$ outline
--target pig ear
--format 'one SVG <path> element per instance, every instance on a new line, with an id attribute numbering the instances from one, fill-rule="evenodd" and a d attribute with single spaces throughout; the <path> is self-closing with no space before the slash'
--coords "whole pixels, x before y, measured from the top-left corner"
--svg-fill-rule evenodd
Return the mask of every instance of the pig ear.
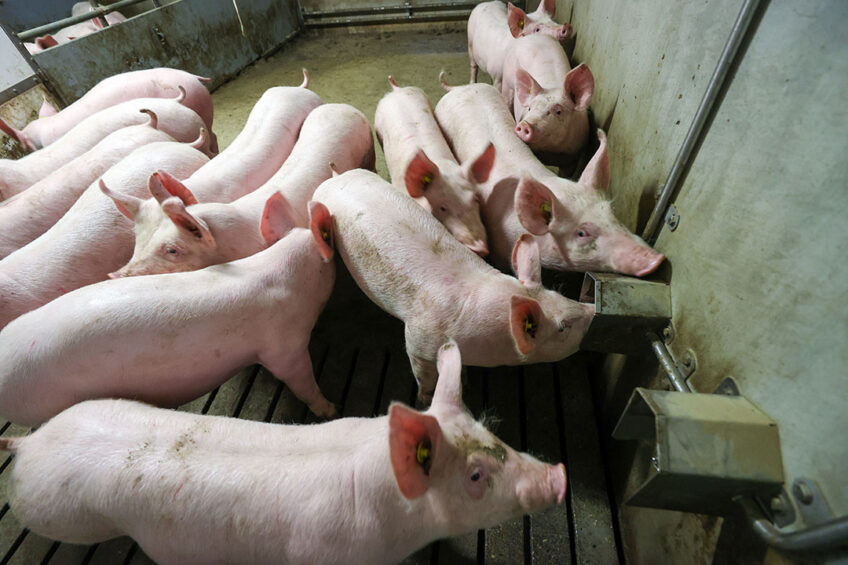
<path id="1" fill-rule="evenodd" d="M 592 158 L 586 166 L 579 179 L 578 183 L 585 186 L 601 191 L 605 191 L 608 187 L 610 182 L 609 159 L 607 148 L 607 139 L 603 130 L 599 129 L 597 131 L 599 142 L 599 146 Z"/>
<path id="2" fill-rule="evenodd" d="M 195 216 L 187 210 L 185 204 L 178 198 L 171 197 L 160 204 L 163 211 L 171 220 L 176 226 L 187 231 L 197 239 L 202 241 L 212 248 L 215 248 L 216 244 L 215 240 L 207 224 L 201 219 Z"/>
<path id="3" fill-rule="evenodd" d="M 461 374 L 462 364 L 460 351 L 455 341 L 451 339 L 439 349 L 437 356 L 438 379 L 433 399 L 433 404 L 441 404 L 462 407 L 462 389 Z"/>
<path id="4" fill-rule="evenodd" d="M 542 311 L 537 301 L 530 298 L 517 295 L 512 295 L 510 301 L 510 330 L 516 346 L 519 352 L 524 355 L 529 354 L 535 347 L 535 338 L 541 321 L 543 317 Z"/>
<path id="5" fill-rule="evenodd" d="M 161 204 L 170 197 L 175 196 L 179 198 L 185 206 L 197 204 L 198 202 L 192 192 L 180 181 L 165 171 L 159 170 L 151 175 L 148 182 L 148 187 L 150 192 L 154 197 Z"/>
<path id="6" fill-rule="evenodd" d="M 594 89 L 594 79 L 591 71 L 585 64 L 581 64 L 572 70 L 565 76 L 563 91 L 564 101 L 565 105 L 576 111 L 584 111 L 588 108 Z"/>
<path id="7" fill-rule="evenodd" d="M 522 175 L 515 194 L 514 207 L 521 225 L 532 234 L 539 236 L 550 232 L 550 227 L 557 219 L 556 215 L 558 211 L 556 198 L 547 187 L 530 176 Z"/>
<path id="8" fill-rule="evenodd" d="M 309 201 L 309 226 L 314 238 L 318 245 L 320 253 L 326 263 L 333 258 L 334 251 L 334 238 L 333 219 L 331 214 L 324 204 L 316 201 Z"/>
<path id="9" fill-rule="evenodd" d="M 533 78 L 530 74 L 523 69 L 517 68 L 515 75 L 515 91 L 519 102 L 522 106 L 529 107 L 531 102 L 543 89 Z"/>
<path id="10" fill-rule="evenodd" d="M 541 267 L 540 252 L 538 244 L 533 236 L 525 233 L 519 238 L 514 247 L 512 254 L 512 261 L 513 269 L 519 281 L 524 285 L 530 287 L 538 287 L 541 283 Z"/>
<path id="11" fill-rule="evenodd" d="M 138 213 L 142 200 L 134 196 L 114 191 L 108 188 L 102 178 L 99 181 L 99 188 L 104 194 L 112 199 L 119 212 L 132 221 Z"/>
<path id="12" fill-rule="evenodd" d="M 269 246 L 273 244 L 280 239 L 293 228 L 296 224 L 294 212 L 290 204 L 284 196 L 280 192 L 276 192 L 267 199 L 260 222 L 260 231 L 263 238 Z"/>
<path id="13" fill-rule="evenodd" d="M 556 10 L 556 0 L 542 0 L 537 9 L 538 12 L 546 13 L 549 17 L 553 18 L 555 14 Z"/>
<path id="14" fill-rule="evenodd" d="M 427 188 L 436 178 L 439 174 L 439 169 L 426 155 L 422 150 L 418 150 L 407 167 L 405 175 L 405 184 L 408 192 L 411 197 L 416 198 L 423 196 Z"/>
<path id="15" fill-rule="evenodd" d="M 36 38 L 35 43 L 43 49 L 46 49 L 58 45 L 58 41 L 50 34 L 46 34 L 46 35 Z"/>
<path id="16" fill-rule="evenodd" d="M 527 17 L 525 12 L 511 3 L 508 3 L 508 25 L 510 32 L 514 38 L 520 37 L 525 26 Z"/>
<path id="17" fill-rule="evenodd" d="M 414 499 L 423 495 L 430 486 L 430 476 L 438 456 L 442 439 L 442 433 L 438 421 L 433 416 L 418 412 L 402 404 L 395 402 L 389 408 L 389 439 L 390 459 L 397 484 L 403 496 L 408 499 Z"/>
<path id="18" fill-rule="evenodd" d="M 48 117 L 57 114 L 56 108 L 50 104 L 46 98 L 43 98 L 43 102 L 41 107 L 39 111 L 39 118 Z"/>
<path id="19" fill-rule="evenodd" d="M 477 183 L 483 183 L 487 181 L 490 173 L 494 164 L 495 153 L 496 153 L 494 145 L 490 142 L 480 155 L 471 162 L 467 162 L 463 165 L 466 178 Z"/>

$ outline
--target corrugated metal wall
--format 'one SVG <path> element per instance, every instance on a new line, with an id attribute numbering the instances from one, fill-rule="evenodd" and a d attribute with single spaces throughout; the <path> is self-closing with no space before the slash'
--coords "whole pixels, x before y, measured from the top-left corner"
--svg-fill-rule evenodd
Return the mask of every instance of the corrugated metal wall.
<path id="1" fill-rule="evenodd" d="M 848 464 L 848 378 L 848 333 L 846 263 L 848 252 L 848 162 L 845 158 L 848 128 L 845 94 L 848 89 L 848 45 L 843 36 L 848 22 L 848 4 L 842 2 L 774 0 L 765 3 L 755 18 L 751 40 L 742 47 L 741 62 L 731 70 L 730 82 L 674 203 L 682 220 L 673 233 L 665 226 L 656 246 L 670 258 L 664 274 L 671 283 L 675 337 L 669 348 L 678 356 L 689 347 L 697 353 L 698 369 L 689 381 L 700 392 L 711 392 L 727 375 L 736 378 L 742 394 L 779 422 L 787 484 L 802 476 L 818 482 L 837 517 L 848 513 L 848 485 L 843 477 Z M 576 38 L 574 60 L 589 63 L 596 80 L 593 106 L 598 124 L 609 131 L 613 192 L 615 212 L 632 228 L 643 228 L 654 202 L 654 191 L 664 183 L 742 3 L 728 0 L 696 2 L 559 0 L 559 21 L 572 12 Z M 622 513 L 624 539 L 632 563 L 711 563 L 721 522 L 706 517 L 628 508 Z M 634 384 L 657 383 L 654 363 L 610 357 L 605 364 L 604 387 L 609 420 L 615 419 Z M 633 462 L 621 457 L 617 462 L 622 487 Z"/>

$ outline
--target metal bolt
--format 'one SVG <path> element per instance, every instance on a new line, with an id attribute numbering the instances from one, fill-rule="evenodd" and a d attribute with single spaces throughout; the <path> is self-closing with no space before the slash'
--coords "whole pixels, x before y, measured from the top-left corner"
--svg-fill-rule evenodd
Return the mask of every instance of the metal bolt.
<path id="1" fill-rule="evenodd" d="M 654 457 L 651 457 L 651 462 L 656 470 L 660 470 L 660 467 L 658 459 L 656 456 L 652 456 Z"/>
<path id="2" fill-rule="evenodd" d="M 799 480 L 794 483 L 792 490 L 794 496 L 803 504 L 808 505 L 812 503 L 814 499 L 813 493 L 809 486 L 804 482 Z"/>
<path id="3" fill-rule="evenodd" d="M 667 325 L 669 326 L 664 327 L 662 331 L 663 340 L 667 343 L 670 343 L 674 338 L 674 331 L 671 325 Z"/>
<path id="4" fill-rule="evenodd" d="M 770 508 L 773 513 L 777 514 L 782 513 L 785 509 L 785 502 L 781 496 L 774 496 L 770 501 Z"/>

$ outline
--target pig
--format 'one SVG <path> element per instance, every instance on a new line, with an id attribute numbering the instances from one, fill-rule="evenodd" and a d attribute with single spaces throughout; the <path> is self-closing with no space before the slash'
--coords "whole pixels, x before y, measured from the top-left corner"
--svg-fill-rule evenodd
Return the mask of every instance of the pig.
<path id="1" fill-rule="evenodd" d="M 268 234 L 279 228 L 270 220 L 269 206 L 287 206 L 296 226 L 307 227 L 307 205 L 318 185 L 331 176 L 330 162 L 340 172 L 359 167 L 373 169 L 375 158 L 372 134 L 369 122 L 361 112 L 346 104 L 324 104 L 312 111 L 304 121 L 298 140 L 286 162 L 263 186 L 231 203 L 196 203 L 196 198 L 185 185 L 162 174 L 155 174 L 151 181 L 154 198 L 135 203 L 135 249 L 129 264 L 108 276 L 114 277 L 194 270 L 248 256 L 265 249 Z M 167 212 L 163 205 L 172 194 L 164 187 L 168 182 L 172 191 L 183 200 L 185 207 L 179 216 Z M 276 193 L 280 193 L 286 199 L 267 201 Z"/>
<path id="2" fill-rule="evenodd" d="M 132 223 L 120 214 L 110 199 L 102 193 L 98 184 L 85 190 L 78 200 L 58 222 L 37 238 L 0 261 L 0 329 L 16 317 L 74 289 L 106 279 L 108 274 L 127 262 L 132 253 Z M 178 177 L 186 178 L 208 161 L 208 157 L 190 144 L 174 142 L 158 142 L 145 145 L 135 150 L 108 170 L 102 178 L 109 188 L 140 197 L 147 189 L 146 184 L 151 174 L 160 168 L 168 168 Z"/>
<path id="3" fill-rule="evenodd" d="M 319 417 L 330 418 L 337 413 L 318 388 L 307 348 L 312 328 L 331 293 L 335 277 L 329 212 L 322 205 L 312 203 L 309 228 L 296 228 L 255 256 L 193 272 L 109 280 L 75 290 L 14 320 L 0 331 L 0 416 L 25 425 L 38 425 L 81 400 L 108 397 L 133 398 L 164 406 L 178 406 L 214 389 L 243 367 L 258 362 L 283 382 Z M 292 219 L 282 214 L 273 221 L 281 226 L 292 226 Z M 172 196 L 173 204 L 180 209 L 180 200 Z"/>
<path id="4" fill-rule="evenodd" d="M 212 139 L 211 146 L 213 152 L 217 153 L 217 141 L 212 129 L 213 109 L 211 96 L 202 82 L 210 80 L 178 69 L 162 68 L 156 68 L 117 74 L 102 80 L 78 100 L 54 115 L 43 117 L 29 123 L 23 130 L 19 130 L 0 120 L 0 130 L 30 150 L 36 150 L 49 145 L 64 135 L 85 118 L 108 107 L 136 98 L 173 98 L 180 95 L 179 86 L 185 91 L 183 104 L 197 113 L 203 120 Z"/>
<path id="5" fill-rule="evenodd" d="M 149 118 L 139 110 L 152 110 L 158 117 L 158 128 L 178 141 L 190 142 L 198 138 L 200 128 L 204 127 L 203 121 L 195 112 L 179 103 L 182 94 L 175 100 L 156 98 L 141 98 L 118 104 L 87 117 L 72 129 L 66 136 L 47 147 L 15 160 L 0 159 L 0 201 L 22 192 L 57 169 L 83 154 L 111 133 L 127 126 L 144 123 Z M 211 156 L 211 150 L 204 148 L 205 152 Z"/>
<path id="6" fill-rule="evenodd" d="M 561 24 L 556 23 L 553 19 L 556 9 L 556 0 L 542 0 L 535 11 L 529 14 L 510 3 L 508 5 L 507 24 L 511 33 L 514 38 L 535 34 L 547 35 L 561 42 L 572 36 L 573 28 L 569 23 Z"/>
<path id="7" fill-rule="evenodd" d="M 470 83 L 476 83 L 478 70 L 481 66 L 492 78 L 496 88 L 500 89 L 504 62 L 514 38 L 532 34 L 541 34 L 550 36 L 561 42 L 572 34 L 572 27 L 568 24 L 558 25 L 552 19 L 556 7 L 555 0 L 544 0 L 534 12 L 529 15 L 509 2 L 508 7 L 498 0 L 476 4 L 468 19 L 468 49 L 471 68 Z"/>
<path id="8" fill-rule="evenodd" d="M 253 107 L 242 130 L 226 149 L 186 180 L 185 186 L 201 200 L 207 202 L 229 202 L 251 192 L 265 183 L 278 171 L 293 149 L 303 122 L 311 111 L 322 103 L 320 97 L 304 86 L 298 87 L 274 87 L 266 90 Z"/>
<path id="9" fill-rule="evenodd" d="M 542 287 L 538 245 L 529 234 L 519 239 L 512 254 L 519 280 L 496 270 L 456 241 L 438 221 L 375 174 L 355 169 L 326 181 L 315 192 L 314 199 L 325 204 L 333 216 L 337 250 L 352 276 L 364 293 L 381 308 L 405 323 L 406 350 L 419 388 L 419 398 L 426 403 L 433 393 L 436 376 L 436 353 L 439 345 L 449 339 L 457 341 L 466 364 L 486 367 L 556 361 L 576 352 L 593 314 L 593 305 L 575 302 Z"/>
<path id="10" fill-rule="evenodd" d="M 460 158 L 472 154 L 480 139 L 492 140 L 498 155 L 488 181 L 481 187 L 483 220 L 488 232 L 492 262 L 501 268 L 508 267 L 513 247 L 522 234 L 528 231 L 538 237 L 542 266 L 550 269 L 576 271 L 613 271 L 642 277 L 656 270 L 664 258 L 623 226 L 615 217 L 605 193 L 610 180 L 606 135 L 598 129 L 599 147 L 576 183 L 557 176 L 538 161 L 530 149 L 513 134 L 515 122 L 494 88 L 483 83 L 452 88 L 438 103 L 435 114 L 455 154 Z"/>
<path id="11" fill-rule="evenodd" d="M 566 473 L 563 464 L 551 465 L 512 449 L 473 418 L 462 402 L 461 359 L 455 343 L 439 350 L 440 376 L 432 406 L 424 413 L 394 401 L 385 416 L 374 418 L 348 418 L 307 426 L 273 424 L 166 410 L 127 400 L 88 400 L 66 410 L 27 437 L 0 437 L 0 448 L 16 453 L 10 479 L 10 508 L 17 518 L 35 533 L 71 543 L 94 543 L 129 534 L 149 557 L 161 564 L 245 563 L 250 564 L 282 563 L 291 565 L 320 563 L 391 564 L 437 539 L 475 531 L 562 503 L 566 493 Z"/>
<path id="12" fill-rule="evenodd" d="M 163 141 L 174 141 L 172 137 L 157 128 L 158 118 L 154 112 L 144 109 L 150 120 L 145 124 L 126 127 L 109 134 L 90 150 L 56 170 L 0 207 L 0 260 L 25 245 L 46 231 L 64 215 L 86 188 L 117 162 L 135 149 L 149 143 Z"/>
<path id="13" fill-rule="evenodd" d="M 27 50 L 30 54 L 34 54 L 55 46 L 58 45 L 58 41 L 50 34 L 38 37 L 34 42 L 25 42 L 24 45 Z M 41 114 L 38 115 L 42 118 Z"/>
<path id="14" fill-rule="evenodd" d="M 518 38 L 512 43 L 504 61 L 501 91 L 503 98 L 511 108 L 516 122 L 515 134 L 535 151 L 573 155 L 578 154 L 588 138 L 589 126 L 587 111 L 594 89 L 594 78 L 588 66 L 582 64 L 572 69 L 565 52 L 556 40 L 548 36 L 537 34 Z"/>
<path id="15" fill-rule="evenodd" d="M 390 75 L 392 91 L 384 96 L 378 104 L 375 115 L 375 131 L 384 151 L 386 163 L 394 186 L 405 192 L 442 223 L 462 243 L 481 256 L 487 255 L 486 233 L 480 219 L 479 199 L 476 184 L 486 181 L 494 159 L 494 147 L 489 143 L 479 154 L 461 165 L 457 163 L 433 115 L 433 108 L 422 89 L 414 87 L 399 87 Z"/>

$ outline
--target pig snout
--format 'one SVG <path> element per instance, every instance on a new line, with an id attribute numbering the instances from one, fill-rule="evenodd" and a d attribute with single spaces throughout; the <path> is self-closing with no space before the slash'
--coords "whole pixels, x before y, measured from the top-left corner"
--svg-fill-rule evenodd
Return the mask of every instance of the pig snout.
<path id="1" fill-rule="evenodd" d="M 515 131 L 519 138 L 523 140 L 526 143 L 530 143 L 533 137 L 534 130 L 532 126 L 525 121 L 521 121 L 515 128 Z"/>
<path id="2" fill-rule="evenodd" d="M 559 27 L 555 29 L 554 33 L 554 37 L 559 41 L 563 41 L 570 37 L 573 29 L 571 25 L 566 23 Z"/>
<path id="3" fill-rule="evenodd" d="M 549 465 L 535 461 L 534 469 L 523 472 L 525 476 L 519 483 L 517 491 L 520 505 L 524 512 L 531 513 L 556 504 L 561 504 L 565 499 L 567 483 L 565 466 L 561 463 L 554 465 Z M 543 468 L 539 469 L 540 464 Z"/>
<path id="4" fill-rule="evenodd" d="M 617 250 L 612 257 L 612 266 L 614 270 L 626 274 L 641 277 L 654 272 L 665 259 L 664 255 L 645 245 L 635 245 L 624 247 Z"/>

